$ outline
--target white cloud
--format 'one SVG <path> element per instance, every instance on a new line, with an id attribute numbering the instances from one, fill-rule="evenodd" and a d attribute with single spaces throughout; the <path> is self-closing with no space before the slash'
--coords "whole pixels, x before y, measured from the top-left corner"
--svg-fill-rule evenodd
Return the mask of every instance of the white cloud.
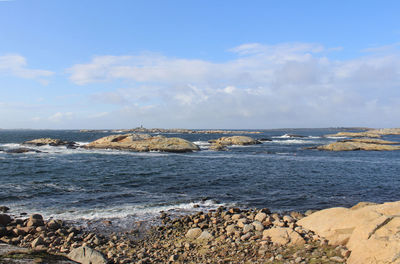
<path id="1" fill-rule="evenodd" d="M 151 120 L 154 127 L 166 122 L 171 126 L 203 127 L 267 127 L 357 125 L 377 126 L 377 124 L 400 122 L 400 118 L 390 115 L 391 110 L 399 113 L 400 57 L 397 51 L 385 53 L 371 53 L 359 58 L 347 60 L 333 60 L 328 57 L 330 52 L 341 52 L 338 48 L 326 48 L 318 44 L 302 43 L 267 45 L 253 43 L 239 46 L 232 49 L 234 59 L 219 63 L 203 60 L 166 57 L 158 54 L 143 54 L 135 56 L 96 56 L 89 63 L 75 65 L 68 69 L 71 81 L 80 85 L 99 82 L 110 82 L 124 80 L 127 87 L 92 95 L 92 99 L 99 103 L 119 105 L 120 109 L 109 115 L 120 116 L 121 120 L 128 118 L 135 120 Z"/>
<path id="2" fill-rule="evenodd" d="M 72 119 L 74 114 L 71 112 L 58 112 L 48 117 L 49 122 L 50 121 L 55 122 L 61 122 L 66 120 L 70 120 Z"/>
<path id="3" fill-rule="evenodd" d="M 47 70 L 33 69 L 28 68 L 26 59 L 22 56 L 17 54 L 9 54 L 7 55 L 0 56 L 0 74 L 10 75 L 22 78 L 30 79 L 34 79 L 44 77 L 48 77 L 54 74 L 52 72 Z M 46 85 L 49 81 L 42 79 L 38 80 Z"/>

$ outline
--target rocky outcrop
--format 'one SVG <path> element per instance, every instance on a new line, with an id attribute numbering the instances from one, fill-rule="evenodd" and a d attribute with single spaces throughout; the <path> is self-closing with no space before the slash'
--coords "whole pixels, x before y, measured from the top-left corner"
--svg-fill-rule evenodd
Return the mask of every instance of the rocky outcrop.
<path id="1" fill-rule="evenodd" d="M 85 146 L 85 148 L 112 149 L 128 150 L 132 151 L 145 152 L 152 151 L 175 152 L 179 153 L 182 152 L 187 152 L 198 151 L 199 147 L 193 143 L 183 139 L 174 137 L 173 138 L 169 138 L 162 136 L 153 136 L 146 134 L 125 134 L 123 135 L 113 135 L 101 138 L 92 142 Z"/>
<path id="2" fill-rule="evenodd" d="M 381 204 L 374 204 L 364 203 L 349 209 L 340 207 L 327 209 L 316 212 L 304 218 L 297 222 L 298 225 L 314 232 L 318 235 L 327 239 L 330 245 L 344 245 L 352 252 L 347 263 L 351 264 L 388 263 L 400 263 L 400 238 L 399 234 L 400 226 L 400 201 Z"/>
<path id="3" fill-rule="evenodd" d="M 339 132 L 335 134 L 326 135 L 326 137 L 361 137 L 378 138 L 382 136 L 383 135 L 400 135 L 400 128 L 386 128 L 384 129 L 374 129 L 361 132 Z"/>
<path id="4" fill-rule="evenodd" d="M 233 136 L 229 137 L 222 137 L 218 139 L 214 140 L 209 140 L 209 143 L 212 143 L 210 149 L 215 150 L 225 150 L 226 145 L 227 146 L 236 145 L 249 145 L 260 144 L 261 142 L 250 137 L 244 136 Z"/>
<path id="5" fill-rule="evenodd" d="M 36 139 L 28 141 L 23 142 L 22 144 L 28 145 L 41 146 L 45 145 L 56 146 L 63 146 L 72 147 L 76 145 L 76 143 L 75 142 L 60 140 L 62 139 L 43 138 L 38 138 L 40 139 Z"/>
<path id="6" fill-rule="evenodd" d="M 336 151 L 354 151 L 358 150 L 373 151 L 385 151 L 400 150 L 400 146 L 395 144 L 400 144 L 399 142 L 386 141 L 373 139 L 354 139 L 350 140 L 340 141 L 329 144 L 316 147 L 315 148 L 319 150 Z"/>
<path id="7" fill-rule="evenodd" d="M 41 151 L 29 148 L 14 148 L 16 149 L 12 149 L 2 150 L 5 152 L 11 154 L 19 154 L 33 152 L 37 153 L 41 153 Z"/>
<path id="8" fill-rule="evenodd" d="M 360 143 L 377 144 L 392 145 L 396 145 L 400 144 L 400 142 L 389 141 L 385 140 L 369 138 L 355 138 L 351 139 L 347 139 L 338 141 L 341 142 L 356 142 Z"/>

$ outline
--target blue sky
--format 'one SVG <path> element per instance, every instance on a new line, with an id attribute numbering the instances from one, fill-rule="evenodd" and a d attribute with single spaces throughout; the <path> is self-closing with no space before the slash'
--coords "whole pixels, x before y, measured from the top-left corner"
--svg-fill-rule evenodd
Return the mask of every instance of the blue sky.
<path id="1" fill-rule="evenodd" d="M 141 125 L 149 127 L 216 128 L 266 128 L 348 126 L 397 127 L 400 120 L 400 22 L 398 15 L 399 1 L 209 1 L 168 1 L 14 0 L 0 1 L 0 128 L 129 128 Z"/>

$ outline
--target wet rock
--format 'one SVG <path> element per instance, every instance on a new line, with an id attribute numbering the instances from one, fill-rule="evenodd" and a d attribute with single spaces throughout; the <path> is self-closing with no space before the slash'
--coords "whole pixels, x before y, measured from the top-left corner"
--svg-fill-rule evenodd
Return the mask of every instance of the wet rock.
<path id="1" fill-rule="evenodd" d="M 10 210 L 10 208 L 6 206 L 0 206 L 0 213 L 8 213 L 6 212 Z"/>
<path id="2" fill-rule="evenodd" d="M 11 224 L 11 220 L 12 220 L 10 216 L 6 214 L 0 214 L 0 226 L 4 226 L 4 227 L 8 225 L 10 222 Z"/>
<path id="3" fill-rule="evenodd" d="M 19 154 L 26 153 L 30 152 L 41 153 L 41 151 L 33 149 L 27 148 L 18 148 L 14 149 L 10 149 L 4 151 L 7 153 L 12 154 Z"/>
<path id="4" fill-rule="evenodd" d="M 36 226 L 37 227 L 42 226 L 44 225 L 44 221 L 42 216 L 39 214 L 34 214 L 30 216 L 27 222 L 26 226 L 28 227 L 32 226 Z"/>
<path id="5" fill-rule="evenodd" d="M 28 145 L 41 146 L 45 145 L 56 146 L 73 146 L 77 144 L 75 142 L 65 141 L 59 139 L 45 138 L 38 138 L 40 139 L 36 139 L 28 141 L 23 142 L 23 144 Z"/>
<path id="6" fill-rule="evenodd" d="M 54 230 L 59 229 L 61 226 L 60 222 L 53 219 L 51 220 L 47 223 L 47 227 Z"/>

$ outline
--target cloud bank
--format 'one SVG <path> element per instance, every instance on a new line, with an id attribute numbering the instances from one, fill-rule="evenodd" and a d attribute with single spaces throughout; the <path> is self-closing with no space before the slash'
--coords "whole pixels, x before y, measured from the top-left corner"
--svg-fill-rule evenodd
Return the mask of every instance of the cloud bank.
<path id="1" fill-rule="evenodd" d="M 311 43 L 286 43 L 275 45 L 265 45 L 258 43 L 250 43 L 229 49 L 232 59 L 221 62 L 171 57 L 153 53 L 144 53 L 132 56 L 94 56 L 90 62 L 74 65 L 67 69 L 70 81 L 85 90 L 100 84 L 108 90 L 89 95 L 88 105 L 99 110 L 95 112 L 88 112 L 86 117 L 79 113 L 79 109 L 65 110 L 66 114 L 56 114 L 47 119 L 56 122 L 67 119 L 70 125 L 74 124 L 73 120 L 78 119 L 74 126 L 83 124 L 87 127 L 134 127 L 142 124 L 148 127 L 234 128 L 320 127 L 333 126 L 355 126 L 388 127 L 399 126 L 400 118 L 400 58 L 396 44 L 386 48 L 367 49 L 362 51 L 360 56 L 352 59 L 331 59 L 340 53 L 342 48 L 327 48 L 319 44 Z M 5 60 L 9 60 L 7 71 L 16 75 L 28 77 L 49 76 L 51 72 L 40 70 L 31 70 L 26 68 L 26 61 L 22 58 L 10 56 L 0 58 L 0 71 L 4 71 Z"/>
<path id="2" fill-rule="evenodd" d="M 388 126 L 400 121 L 394 114 L 400 112 L 400 60 L 397 52 L 375 54 L 373 50 L 366 50 L 362 57 L 345 60 L 333 60 L 328 57 L 333 52 L 340 52 L 340 49 L 327 49 L 321 45 L 310 43 L 288 43 L 276 45 L 264 45 L 257 43 L 249 43 L 230 49 L 234 56 L 232 60 L 218 63 L 210 61 L 168 57 L 157 54 L 143 54 L 135 56 L 96 56 L 89 63 L 75 65 L 68 70 L 71 81 L 78 85 L 86 85 L 91 83 L 123 81 L 125 88 L 120 88 L 103 93 L 92 94 L 93 101 L 120 106 L 119 110 L 111 114 L 125 118 L 130 117 L 134 120 L 145 120 L 153 125 L 203 127 L 256 127 L 260 128 L 279 127 L 298 127 L 348 125 Z"/>

